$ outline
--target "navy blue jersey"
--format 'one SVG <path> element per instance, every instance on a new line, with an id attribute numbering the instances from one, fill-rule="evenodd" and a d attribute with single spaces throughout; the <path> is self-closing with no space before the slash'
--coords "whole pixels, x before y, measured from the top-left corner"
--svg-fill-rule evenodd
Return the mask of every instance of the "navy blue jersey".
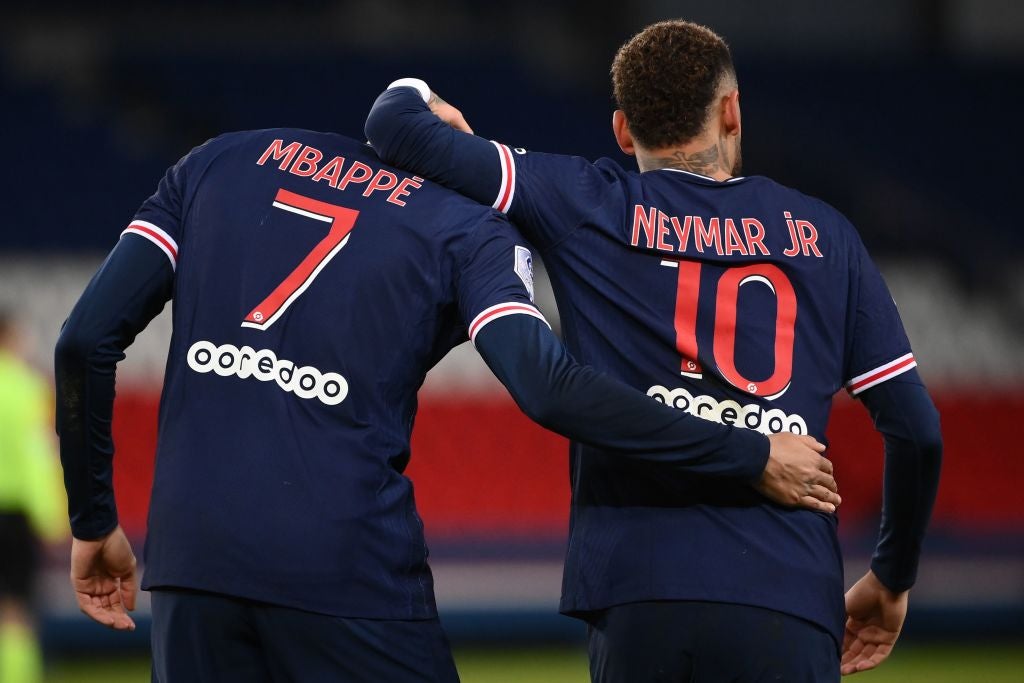
<path id="1" fill-rule="evenodd" d="M 855 393 L 912 368 L 915 363 L 893 301 L 855 232 L 841 215 L 826 205 L 759 176 L 720 182 L 681 171 L 626 172 L 609 159 L 592 164 L 568 157 L 514 152 L 501 148 L 508 178 L 516 165 L 508 213 L 540 250 L 557 296 L 567 348 L 583 362 L 592 363 L 663 402 L 703 418 L 769 433 L 786 430 L 823 439 L 833 395 L 845 385 Z M 842 566 L 834 516 L 770 505 L 747 488 L 693 477 L 666 478 L 642 466 L 615 461 L 576 443 L 572 454 L 573 488 L 572 526 L 561 608 L 572 613 L 638 600 L 695 599 L 751 604 L 787 612 L 822 624 L 839 638 L 845 619 Z"/>
<path id="2" fill-rule="evenodd" d="M 831 206 L 762 177 L 734 178 L 724 182 L 682 171 L 626 172 L 614 161 L 535 153 L 451 131 L 434 120 L 411 88 L 395 88 L 380 97 L 367 122 L 367 134 L 382 158 L 424 174 L 506 213 L 541 253 L 553 284 L 568 349 L 580 360 L 610 373 L 654 398 L 696 416 L 765 433 L 788 431 L 823 438 L 833 395 L 845 386 L 853 395 L 913 369 L 916 364 L 892 298 L 851 224 Z M 573 442 L 571 527 L 561 609 L 574 615 L 628 602 L 670 599 L 732 602 L 777 609 L 823 625 L 841 642 L 845 616 L 842 565 L 834 515 L 778 507 L 737 482 L 681 472 L 670 478 L 642 463 L 617 460 L 601 450 Z"/>
<path id="3" fill-rule="evenodd" d="M 157 457 L 146 550 L 145 587 L 189 587 L 338 615 L 400 619 L 432 617 L 435 611 L 422 524 L 415 509 L 412 483 L 404 475 L 418 389 L 427 370 L 453 346 L 476 334 L 491 321 L 510 314 L 542 317 L 530 302 L 523 242 L 498 214 L 419 178 L 385 167 L 367 146 L 339 135 L 280 129 L 223 135 L 194 150 L 171 169 L 125 231 L 125 239 L 139 235 L 163 251 L 176 271 L 173 289 L 173 331 L 160 410 Z"/>

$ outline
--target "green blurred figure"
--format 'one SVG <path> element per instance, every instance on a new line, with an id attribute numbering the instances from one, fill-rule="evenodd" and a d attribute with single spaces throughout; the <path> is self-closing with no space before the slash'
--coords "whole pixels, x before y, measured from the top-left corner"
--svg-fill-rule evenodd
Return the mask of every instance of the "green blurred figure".
<path id="1" fill-rule="evenodd" d="M 52 392 L 47 382 L 22 359 L 20 335 L 11 314 L 0 309 L 0 683 L 39 683 L 43 676 L 42 656 L 35 630 L 32 606 L 33 585 L 39 569 L 39 540 L 52 542 L 62 540 L 67 534 L 67 520 L 52 429 Z"/>

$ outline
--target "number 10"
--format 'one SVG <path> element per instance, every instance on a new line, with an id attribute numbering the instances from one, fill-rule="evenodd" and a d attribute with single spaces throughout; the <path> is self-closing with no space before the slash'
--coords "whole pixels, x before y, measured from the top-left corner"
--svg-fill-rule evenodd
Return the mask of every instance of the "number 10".
<path id="1" fill-rule="evenodd" d="M 747 266 L 727 268 L 718 280 L 714 318 L 713 357 L 721 376 L 734 386 L 753 395 L 773 399 L 782 395 L 789 387 L 792 377 L 795 321 L 797 312 L 797 304 L 795 292 L 790 281 L 783 271 L 772 264 L 762 263 Z M 761 381 L 752 380 L 742 376 L 736 368 L 735 357 L 736 323 L 739 291 L 742 285 L 760 283 L 770 288 L 777 299 L 774 350 L 774 370 L 771 376 Z M 702 266 L 700 262 L 662 260 L 661 265 L 678 269 L 675 315 L 676 348 L 681 357 L 681 375 L 697 378 L 703 377 L 703 368 L 698 359 L 697 329 L 698 307 Z"/>

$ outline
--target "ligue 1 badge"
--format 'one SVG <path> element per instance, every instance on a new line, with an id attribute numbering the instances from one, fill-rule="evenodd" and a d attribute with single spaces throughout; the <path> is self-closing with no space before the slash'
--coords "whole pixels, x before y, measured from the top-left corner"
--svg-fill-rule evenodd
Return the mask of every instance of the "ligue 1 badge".
<path id="1" fill-rule="evenodd" d="M 521 246 L 515 246 L 515 262 L 514 269 L 516 273 L 523 282 L 528 292 L 531 302 L 534 301 L 534 283 L 533 274 L 532 255 L 529 249 Z"/>

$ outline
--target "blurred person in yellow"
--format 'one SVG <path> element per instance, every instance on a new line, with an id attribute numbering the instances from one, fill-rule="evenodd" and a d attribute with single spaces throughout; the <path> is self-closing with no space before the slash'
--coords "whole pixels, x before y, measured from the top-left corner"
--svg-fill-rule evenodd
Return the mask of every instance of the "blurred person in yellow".
<path id="1" fill-rule="evenodd" d="M 47 381 L 24 360 L 21 351 L 23 338 L 10 312 L 0 310 L 0 683 L 35 683 L 42 680 L 42 656 L 35 630 L 32 605 L 33 587 L 40 565 L 39 541 L 58 542 L 67 536 L 64 498 L 60 483 L 60 473 L 52 430 L 52 393 Z"/>

